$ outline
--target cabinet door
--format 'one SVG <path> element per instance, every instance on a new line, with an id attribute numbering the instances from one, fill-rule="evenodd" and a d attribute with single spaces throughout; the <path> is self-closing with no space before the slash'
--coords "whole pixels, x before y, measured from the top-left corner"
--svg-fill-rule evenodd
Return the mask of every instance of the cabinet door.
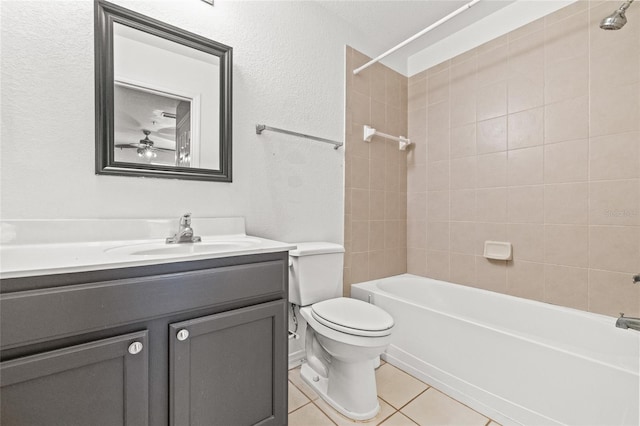
<path id="1" fill-rule="evenodd" d="M 136 426 L 148 424 L 148 380 L 147 331 L 133 333 L 25 357 L 0 363 L 1 425 L 6 426 L 112 426 L 117 425 Z"/>
<path id="2" fill-rule="evenodd" d="M 287 361 L 286 316 L 286 301 L 280 300 L 170 325 L 170 413 L 172 426 L 213 426 L 282 425 L 286 424 Z"/>

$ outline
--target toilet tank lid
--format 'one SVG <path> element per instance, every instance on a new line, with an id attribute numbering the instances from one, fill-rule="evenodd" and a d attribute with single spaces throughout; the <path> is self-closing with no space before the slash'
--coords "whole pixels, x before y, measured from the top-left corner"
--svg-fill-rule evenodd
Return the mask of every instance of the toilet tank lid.
<path id="1" fill-rule="evenodd" d="M 301 242 L 292 244 L 296 244 L 297 248 L 289 251 L 290 256 L 298 257 L 301 256 L 314 255 L 321 254 L 342 253 L 345 251 L 343 246 L 334 243 L 326 242 Z"/>

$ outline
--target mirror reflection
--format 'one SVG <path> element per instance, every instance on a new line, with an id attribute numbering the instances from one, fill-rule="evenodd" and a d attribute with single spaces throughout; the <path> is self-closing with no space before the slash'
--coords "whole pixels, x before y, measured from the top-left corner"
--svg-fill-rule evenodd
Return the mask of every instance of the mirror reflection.
<path id="1" fill-rule="evenodd" d="M 115 119 L 115 129 L 114 160 L 121 162 L 144 162 L 152 164 L 181 166 L 190 167 L 191 163 L 191 134 L 190 130 L 191 124 L 190 116 L 191 106 L 191 100 L 172 97 L 162 93 L 155 93 L 126 85 L 116 82 L 114 93 Z M 177 127 L 177 121 L 181 122 L 183 126 Z M 181 141 L 179 149 L 176 142 Z"/>
<path id="2" fill-rule="evenodd" d="M 216 56 L 116 23 L 114 27 L 114 137 L 115 161 L 213 169 L 219 169 L 219 104 L 218 100 L 219 60 Z M 200 120 L 201 116 L 210 117 L 205 121 Z"/>

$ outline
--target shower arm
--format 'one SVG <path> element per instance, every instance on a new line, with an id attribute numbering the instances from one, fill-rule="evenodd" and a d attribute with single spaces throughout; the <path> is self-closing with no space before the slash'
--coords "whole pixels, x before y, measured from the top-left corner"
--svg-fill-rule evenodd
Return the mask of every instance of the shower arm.
<path id="1" fill-rule="evenodd" d="M 631 4 L 634 0 L 628 0 L 620 6 L 618 10 L 623 13 L 629 8 Z"/>

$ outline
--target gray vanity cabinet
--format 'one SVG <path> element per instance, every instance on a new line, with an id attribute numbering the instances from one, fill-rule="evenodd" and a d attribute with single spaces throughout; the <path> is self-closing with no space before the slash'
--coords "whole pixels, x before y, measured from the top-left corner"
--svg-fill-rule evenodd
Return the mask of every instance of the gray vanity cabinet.
<path id="1" fill-rule="evenodd" d="M 171 366 L 170 389 L 171 402 L 170 413 L 172 426 L 187 425 L 268 425 L 285 424 L 286 408 L 281 402 L 286 398 L 286 388 L 281 381 L 275 379 L 287 374 L 284 366 L 280 361 L 286 352 L 286 346 L 274 343 L 285 341 L 286 302 L 278 301 L 177 323 L 170 324 L 170 360 Z"/>
<path id="2" fill-rule="evenodd" d="M 11 426 L 90 425 L 94 426 L 133 425 L 148 425 L 148 370 L 147 331 L 142 331 L 16 359 L 2 363 L 0 371 L 1 403 L 0 425 Z"/>
<path id="3" fill-rule="evenodd" d="M 210 426 L 285 425 L 287 421 L 287 340 L 286 336 L 288 259 L 286 251 L 281 252 L 56 275 L 6 279 L 0 282 L 0 389 L 2 426 L 118 426 Z"/>

